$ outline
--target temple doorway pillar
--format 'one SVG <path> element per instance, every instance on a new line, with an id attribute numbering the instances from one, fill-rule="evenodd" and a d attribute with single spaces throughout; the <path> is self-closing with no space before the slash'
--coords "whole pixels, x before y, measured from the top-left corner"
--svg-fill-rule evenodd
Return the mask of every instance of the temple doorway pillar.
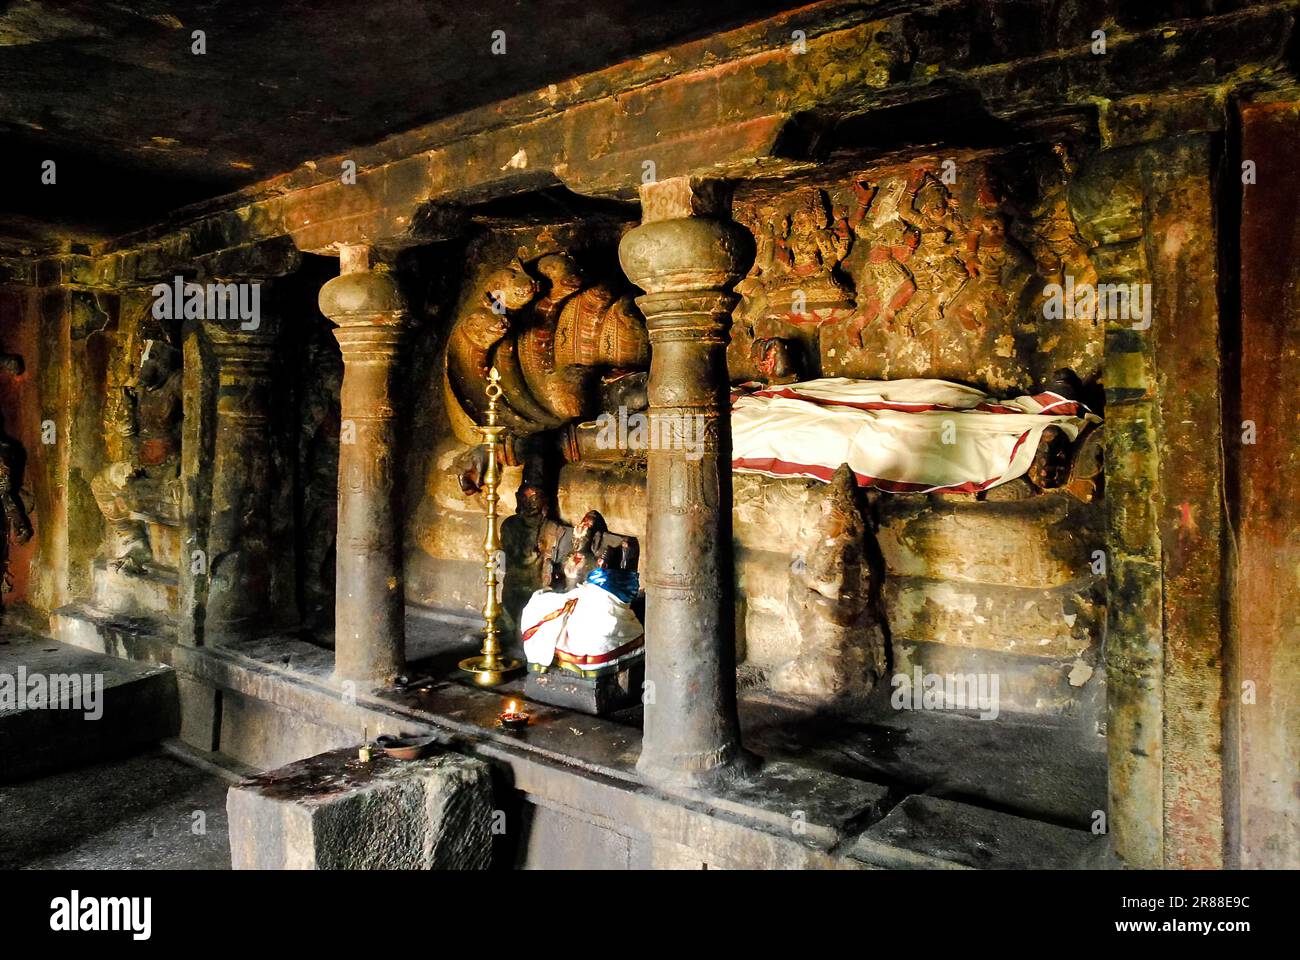
<path id="1" fill-rule="evenodd" d="M 646 293 L 636 300 L 646 319 L 652 350 L 648 393 L 653 441 L 648 449 L 646 562 L 642 580 L 646 591 L 646 683 L 644 734 L 638 769 L 650 780 L 703 786 L 749 765 L 740 743 L 735 684 L 731 447 L 726 351 L 730 312 L 737 300 L 729 288 L 744 275 L 752 259 L 752 238 L 730 219 L 726 192 L 719 182 L 678 178 L 641 187 L 643 223 L 623 237 L 619 253 L 624 272 Z"/>
<path id="2" fill-rule="evenodd" d="M 337 325 L 334 333 L 340 345 L 344 367 L 340 409 L 341 424 L 336 555 L 335 679 L 379 686 L 401 674 L 405 664 L 404 586 L 395 476 L 396 448 L 393 374 L 409 316 L 396 279 L 385 268 L 371 268 L 369 247 L 347 246 L 340 249 L 340 275 L 323 285 L 319 297 L 320 310 Z"/>

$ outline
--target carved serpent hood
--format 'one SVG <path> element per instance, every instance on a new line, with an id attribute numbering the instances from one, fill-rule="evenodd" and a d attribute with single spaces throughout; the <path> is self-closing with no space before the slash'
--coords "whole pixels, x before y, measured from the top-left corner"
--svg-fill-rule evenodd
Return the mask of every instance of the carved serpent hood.
<path id="1" fill-rule="evenodd" d="M 446 354 L 444 391 L 449 417 L 458 440 L 471 445 L 480 441 L 473 425 L 483 420 L 482 384 L 493 366 L 501 375 L 503 420 L 516 435 L 527 435 L 595 415 L 599 408 L 599 378 L 608 372 L 644 369 L 649 365 L 649 341 L 644 322 L 630 293 L 607 284 L 586 282 L 577 263 L 566 253 L 551 253 L 525 264 L 517 258 L 488 274 L 484 282 L 470 294 L 453 325 Z"/>

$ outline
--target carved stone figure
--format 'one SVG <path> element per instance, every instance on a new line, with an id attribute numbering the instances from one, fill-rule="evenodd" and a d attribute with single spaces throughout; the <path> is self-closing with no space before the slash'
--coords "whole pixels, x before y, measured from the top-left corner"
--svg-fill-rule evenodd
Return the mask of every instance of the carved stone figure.
<path id="1" fill-rule="evenodd" d="M 857 235 L 869 244 L 865 262 L 857 279 L 859 312 L 853 327 L 859 346 L 865 346 L 861 332 L 865 326 L 879 320 L 889 329 L 894 329 L 894 318 L 916 293 L 915 281 L 905 265 L 915 250 L 920 238 L 919 232 L 901 217 L 902 206 L 910 197 L 907 180 L 901 176 L 882 181 L 869 198 L 869 213 L 865 220 L 858 218 Z M 855 185 L 855 189 L 862 191 L 861 185 Z"/>
<path id="2" fill-rule="evenodd" d="M 801 378 L 797 359 L 789 341 L 781 338 L 758 338 L 751 343 L 751 357 L 755 363 L 761 380 L 766 384 L 775 385 L 795 382 Z"/>
<path id="3" fill-rule="evenodd" d="M 23 545 L 32 539 L 33 529 L 20 490 L 26 458 L 25 452 L 19 442 L 6 434 L 0 421 L 0 506 L 3 512 L 4 531 L 0 535 L 0 592 L 9 592 L 12 588 L 12 581 L 8 569 L 10 538 L 15 544 Z"/>
<path id="4" fill-rule="evenodd" d="M 753 309 L 747 312 L 780 319 L 796 325 L 824 323 L 851 309 L 854 304 L 853 290 L 836 272 L 853 244 L 853 233 L 844 218 L 833 221 L 825 191 L 816 188 L 763 207 L 747 224 L 756 237 L 756 255 L 754 269 L 736 288 L 738 293 L 753 301 Z"/>
<path id="5" fill-rule="evenodd" d="M 601 375 L 644 369 L 649 361 L 648 336 L 630 293 L 621 294 L 608 284 L 586 282 L 573 258 L 557 252 L 542 257 L 528 267 L 517 259 L 489 275 L 473 308 L 463 313 L 453 327 L 447 350 L 445 396 L 450 419 L 458 439 L 470 446 L 479 442 L 473 425 L 481 420 L 482 384 L 490 368 L 498 369 L 502 386 L 501 418 L 516 439 L 594 415 L 599 408 Z"/>
<path id="6" fill-rule="evenodd" d="M 793 657 L 774 671 L 770 679 L 773 689 L 789 695 L 818 698 L 867 695 L 886 670 L 885 636 L 871 603 L 872 572 L 867 553 L 868 528 L 858 504 L 854 476 L 847 465 L 842 465 L 828 482 L 805 505 L 789 581 L 787 599 L 790 615 L 797 627 Z"/>
<path id="7" fill-rule="evenodd" d="M 556 586 L 555 563 L 561 539 L 565 533 L 565 527 L 552 518 L 549 499 L 541 486 L 525 482 L 517 491 L 515 513 L 501 522 L 502 548 L 506 558 L 506 571 L 503 603 L 515 623 L 530 595 L 537 589 L 551 589 Z"/>
<path id="8" fill-rule="evenodd" d="M 961 287 L 969 279 L 959 258 L 960 248 L 954 240 L 954 221 L 947 189 L 939 180 L 928 176 L 916 191 L 912 204 L 920 237 L 910 260 L 910 271 L 916 287 L 915 292 L 897 312 L 894 319 L 912 336 L 920 336 L 931 332 L 935 321 L 942 315 L 945 304 L 956 297 Z"/>
<path id="9" fill-rule="evenodd" d="M 105 399 L 105 428 L 110 450 L 119 442 L 123 456 L 102 470 L 91 482 L 92 491 L 110 530 L 106 550 L 115 569 L 142 574 L 155 559 L 149 538 L 147 520 L 176 521 L 179 507 L 179 462 L 182 407 L 181 352 L 160 340 L 147 340 L 142 351 L 136 383 L 124 385 Z"/>

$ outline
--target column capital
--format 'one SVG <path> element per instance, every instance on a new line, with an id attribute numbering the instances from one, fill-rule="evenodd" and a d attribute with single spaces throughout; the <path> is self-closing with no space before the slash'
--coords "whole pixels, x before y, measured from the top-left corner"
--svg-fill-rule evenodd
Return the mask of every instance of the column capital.
<path id="1" fill-rule="evenodd" d="M 324 284 L 317 299 L 321 312 L 340 327 L 368 326 L 373 327 L 402 327 L 408 320 L 405 299 L 395 278 L 385 269 L 365 269 L 343 273 Z"/>
<path id="2" fill-rule="evenodd" d="M 652 298 L 659 294 L 695 293 L 728 289 L 746 273 L 754 254 L 754 242 L 748 231 L 732 221 L 691 214 L 669 219 L 649 220 L 625 234 L 619 246 L 620 263 L 626 275 Z M 690 210 L 689 204 L 676 204 L 677 212 Z M 646 305 L 652 309 L 660 301 L 651 298 Z"/>

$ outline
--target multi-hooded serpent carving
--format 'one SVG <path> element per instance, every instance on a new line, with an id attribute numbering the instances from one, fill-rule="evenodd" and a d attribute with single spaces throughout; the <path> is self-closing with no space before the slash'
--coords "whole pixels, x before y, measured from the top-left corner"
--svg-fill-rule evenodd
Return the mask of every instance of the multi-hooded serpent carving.
<path id="1" fill-rule="evenodd" d="M 443 394 L 456 439 L 473 446 L 480 442 L 474 424 L 483 420 L 483 385 L 492 366 L 499 371 L 503 391 L 501 416 L 515 438 L 523 438 L 593 416 L 600 410 L 609 384 L 627 373 L 648 367 L 649 343 L 645 325 L 629 293 L 620 293 L 607 284 L 586 281 L 573 257 L 553 252 L 526 264 L 517 259 L 490 273 L 455 323 L 448 342 Z"/>

